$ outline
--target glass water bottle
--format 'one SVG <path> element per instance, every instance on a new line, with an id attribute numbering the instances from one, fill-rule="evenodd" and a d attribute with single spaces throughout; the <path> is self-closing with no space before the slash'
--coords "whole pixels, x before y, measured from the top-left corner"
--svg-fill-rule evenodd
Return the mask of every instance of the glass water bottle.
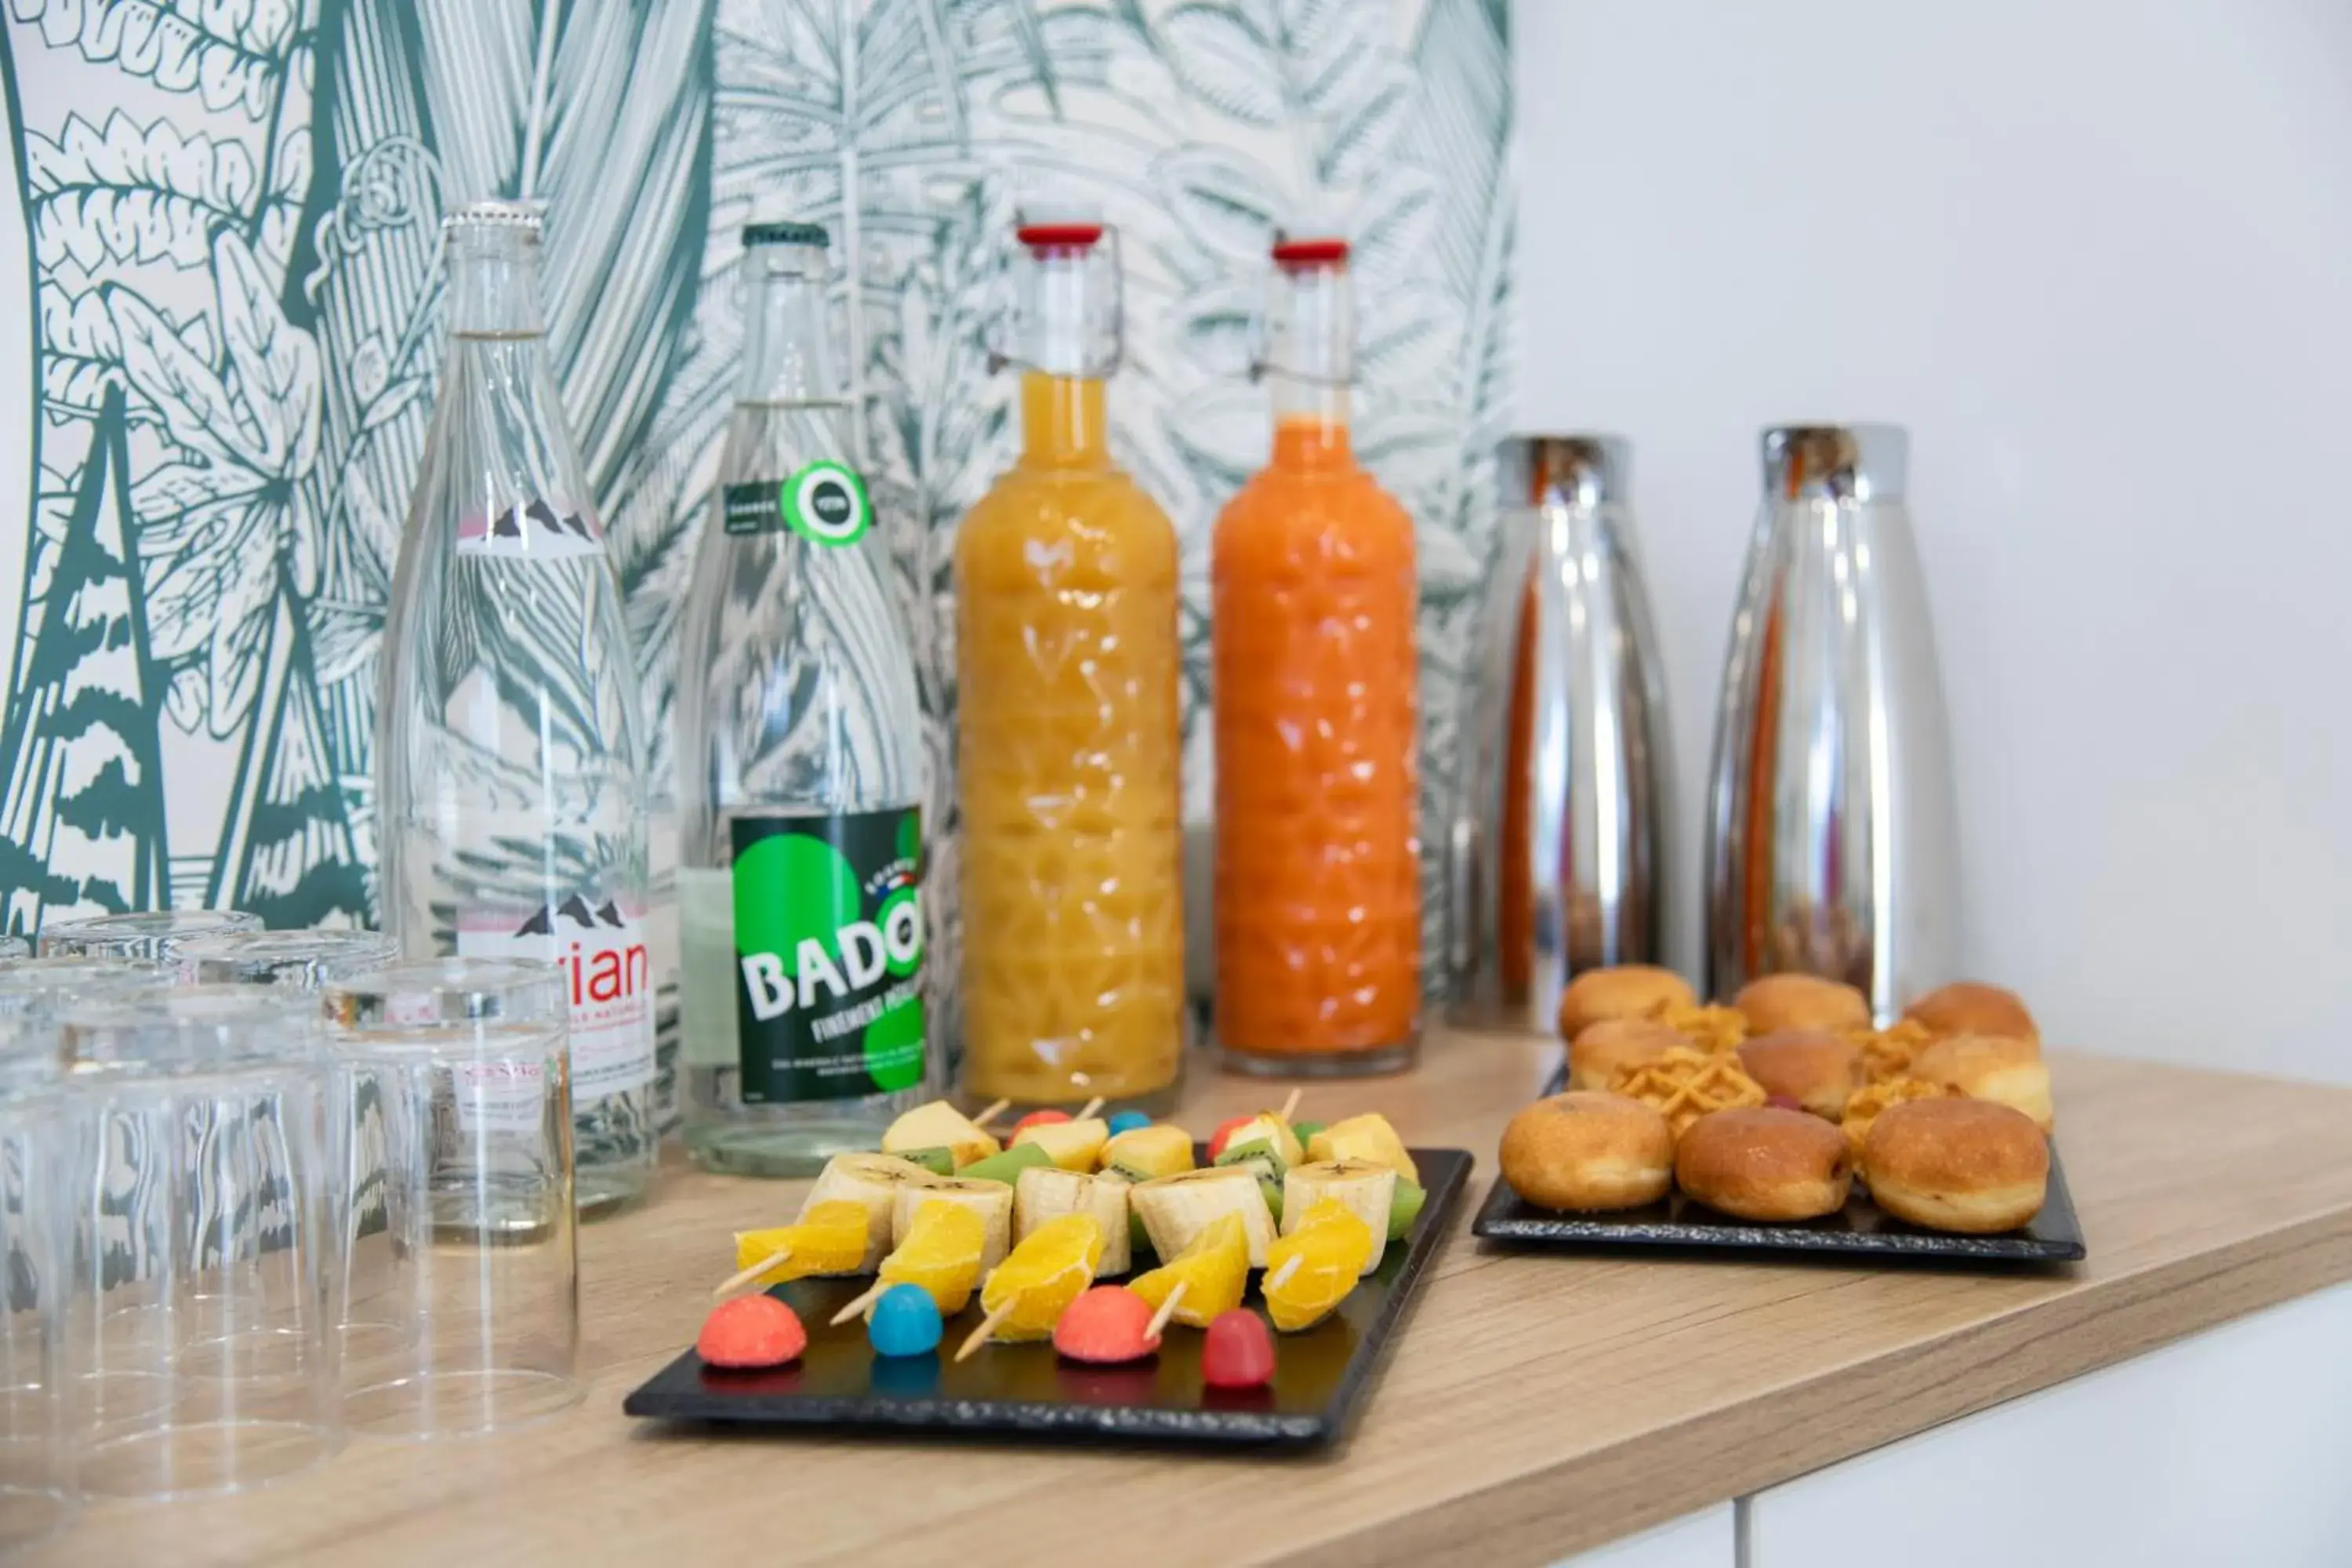
<path id="1" fill-rule="evenodd" d="M 692 1157 L 710 1169 L 772 1177 L 812 1173 L 835 1152 L 874 1148 L 890 1120 L 925 1097 L 929 1063 L 924 1000 L 922 745 L 915 660 L 885 541 L 854 458 L 848 405 L 826 367 L 826 231 L 808 223 L 763 223 L 743 230 L 742 289 L 747 319 L 740 378 L 721 461 L 718 505 L 701 537 L 684 614 L 677 695 L 686 1138 Z"/>
<path id="2" fill-rule="evenodd" d="M 1182 1059 L 1184 1012 L 1181 865 L 1178 548 L 1167 515 L 1110 458 L 1105 390 L 1119 356 L 1118 272 L 1114 237 L 1100 223 L 1026 224 L 1017 230 L 1015 337 L 1009 358 L 1021 368 L 1021 457 L 963 519 L 956 547 L 964 1052 L 961 1084 L 968 1099 L 1055 1107 L 1092 1098 L 1155 1111 L 1171 1102 Z"/>
<path id="3" fill-rule="evenodd" d="M 540 216 L 531 205 L 493 200 L 460 206 L 445 218 L 450 345 L 397 563 L 383 641 L 377 756 L 383 927 L 410 953 L 547 960 L 561 965 L 567 991 L 579 1208 L 586 1215 L 613 1210 L 641 1194 L 652 1178 L 656 1147 L 653 988 L 646 941 L 647 838 L 639 693 L 619 588 L 551 374 L 539 300 Z"/>

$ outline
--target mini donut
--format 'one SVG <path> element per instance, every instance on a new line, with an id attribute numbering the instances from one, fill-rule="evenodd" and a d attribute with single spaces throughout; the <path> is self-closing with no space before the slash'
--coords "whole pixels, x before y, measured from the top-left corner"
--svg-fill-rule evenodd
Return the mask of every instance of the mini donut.
<path id="1" fill-rule="evenodd" d="M 1857 1165 L 1870 1129 L 1878 1116 L 1894 1104 L 1921 1099 L 1958 1097 L 1959 1091 L 1945 1084 L 1908 1076 L 1899 1076 L 1870 1084 L 1856 1091 L 1850 1100 L 1841 1124 Z"/>
<path id="2" fill-rule="evenodd" d="M 1789 1029 L 1819 1029 L 1834 1033 L 1869 1026 L 1873 1021 L 1869 1003 L 1859 990 L 1839 982 L 1803 973 L 1787 973 L 1766 975 L 1743 985 L 1733 1003 L 1747 1018 L 1751 1037 Z"/>
<path id="3" fill-rule="evenodd" d="M 1606 1092 L 1573 1091 L 1538 1101 L 1516 1113 L 1504 1131 L 1498 1156 L 1504 1179 L 1526 1201 L 1547 1208 L 1588 1211 L 1632 1208 L 1656 1202 L 1668 1192 L 1674 1171 L 1674 1141 L 1664 1115 L 1641 1102 Z"/>
<path id="4" fill-rule="evenodd" d="M 1919 1099 L 1891 1105 L 1878 1116 L 1864 1142 L 1862 1163 L 1873 1200 L 1895 1217 L 1928 1229 L 1991 1235 L 2028 1224 L 2045 1201 L 2049 1166 L 2047 1141 L 2027 1115 L 2009 1106 L 1980 1099 Z"/>
<path id="5" fill-rule="evenodd" d="M 1684 1035 L 1661 1022 L 1638 1018 L 1601 1019 L 1580 1032 L 1568 1047 L 1570 1089 L 1604 1090 L 1618 1071 L 1657 1059 L 1668 1050 L 1686 1044 Z"/>
<path id="6" fill-rule="evenodd" d="M 1642 1017 L 1672 1006 L 1695 1005 L 1696 997 L 1687 983 L 1671 970 L 1647 964 L 1628 964 L 1587 971 L 1576 976 L 1562 992 L 1557 1021 L 1563 1038 L 1573 1041 L 1591 1025 L 1606 1019 Z"/>
<path id="7" fill-rule="evenodd" d="M 1922 1049 L 1912 1064 L 1911 1075 L 1948 1086 L 1971 1098 L 2010 1105 L 2030 1117 L 2044 1134 L 2055 1125 L 2050 1077 L 2037 1045 L 2029 1041 L 1991 1037 L 1962 1036 L 1938 1041 Z"/>
<path id="8" fill-rule="evenodd" d="M 1735 1218 L 1774 1223 L 1810 1219 L 1838 1212 L 1848 1200 L 1852 1173 L 1851 1151 L 1842 1131 L 1815 1115 L 1773 1107 L 1720 1110 L 1699 1118 L 1685 1131 L 1676 1147 L 1675 1179 L 1686 1195 Z"/>
<path id="9" fill-rule="evenodd" d="M 1795 1101 L 1804 1110 L 1834 1122 L 1843 1119 L 1849 1100 L 1861 1085 L 1861 1052 L 1855 1045 L 1821 1030 L 1783 1030 L 1746 1041 L 1737 1048 L 1741 1066 L 1768 1093 Z"/>
<path id="10" fill-rule="evenodd" d="M 1969 1035 L 2015 1038 L 2040 1044 L 2038 1026 L 2020 997 L 2013 992 L 1989 984 L 1963 981 L 1948 984 L 1916 998 L 1905 1009 L 1904 1017 L 1918 1024 L 1934 1038 Z"/>

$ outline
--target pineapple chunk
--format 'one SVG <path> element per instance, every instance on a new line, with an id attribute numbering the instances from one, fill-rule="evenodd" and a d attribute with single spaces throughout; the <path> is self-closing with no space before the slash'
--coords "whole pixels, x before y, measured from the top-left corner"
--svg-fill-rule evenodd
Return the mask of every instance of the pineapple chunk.
<path id="1" fill-rule="evenodd" d="M 1308 1145 L 1307 1159 L 1317 1163 L 1354 1160 L 1383 1165 L 1396 1172 L 1402 1180 L 1418 1184 L 1418 1172 L 1401 1138 L 1383 1115 L 1369 1112 L 1335 1122 L 1316 1133 Z"/>
<path id="2" fill-rule="evenodd" d="M 1033 1123 L 1014 1133 L 1013 1147 L 1033 1143 L 1046 1152 L 1055 1165 L 1062 1170 L 1084 1173 L 1095 1172 L 1109 1136 L 1108 1122 L 1097 1117 L 1066 1121 Z"/>
<path id="3" fill-rule="evenodd" d="M 1100 1155 L 1104 1168 L 1119 1172 L 1139 1182 L 1190 1171 L 1195 1165 L 1192 1138 L 1181 1128 L 1169 1123 L 1158 1123 L 1119 1133 L 1108 1140 Z"/>
<path id="4" fill-rule="evenodd" d="M 951 1104 L 942 1100 L 930 1101 L 898 1116 L 885 1131 L 881 1142 L 882 1152 L 895 1154 L 946 1147 L 958 1170 L 1002 1151 L 997 1139 L 981 1130 Z"/>
<path id="5" fill-rule="evenodd" d="M 1289 1125 L 1276 1112 L 1267 1111 L 1234 1130 L 1223 1146 L 1228 1151 L 1258 1142 L 1265 1142 L 1281 1169 L 1286 1171 L 1290 1165 L 1305 1163 L 1308 1157 Z"/>

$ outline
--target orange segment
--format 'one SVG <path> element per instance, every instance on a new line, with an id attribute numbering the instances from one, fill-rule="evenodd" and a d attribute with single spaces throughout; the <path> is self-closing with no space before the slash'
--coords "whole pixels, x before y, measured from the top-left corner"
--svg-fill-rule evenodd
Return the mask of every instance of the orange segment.
<path id="1" fill-rule="evenodd" d="M 1008 1341 L 1048 1338 L 1062 1311 L 1091 1283 L 1103 1249 L 1100 1225 L 1091 1215 L 1075 1214 L 1051 1220 L 1032 1232 L 989 1275 L 981 1293 L 983 1312 L 992 1315 L 1009 1303 L 1013 1310 L 997 1324 L 993 1338 Z"/>
<path id="2" fill-rule="evenodd" d="M 864 1261 L 867 1235 L 868 1214 L 863 1204 L 848 1201 L 831 1201 L 813 1205 L 795 1225 L 736 1233 L 737 1268 L 741 1270 L 780 1253 L 786 1255 L 772 1268 L 762 1271 L 753 1282 L 766 1286 L 810 1276 L 855 1273 Z"/>
<path id="3" fill-rule="evenodd" d="M 1131 1280 L 1129 1287 L 1158 1310 L 1181 1282 L 1186 1290 L 1172 1315 L 1173 1321 L 1203 1329 L 1218 1315 L 1239 1306 L 1245 1288 L 1249 1264 L 1246 1235 L 1238 1215 L 1225 1214 L 1212 1221 L 1176 1258 Z"/>
<path id="4" fill-rule="evenodd" d="M 919 1205 L 901 1243 L 880 1265 L 879 1279 L 885 1285 L 904 1283 L 917 1286 L 930 1296 L 943 1318 L 963 1310 L 978 1282 L 985 1240 L 985 1225 L 975 1210 L 934 1199 Z"/>
<path id="5" fill-rule="evenodd" d="M 1332 1311 L 1355 1286 L 1371 1252 L 1372 1237 L 1365 1222 L 1336 1200 L 1327 1199 L 1313 1205 L 1294 1232 L 1279 1238 L 1268 1247 L 1264 1288 L 1270 1321 L 1278 1331 L 1295 1331 L 1310 1326 Z"/>

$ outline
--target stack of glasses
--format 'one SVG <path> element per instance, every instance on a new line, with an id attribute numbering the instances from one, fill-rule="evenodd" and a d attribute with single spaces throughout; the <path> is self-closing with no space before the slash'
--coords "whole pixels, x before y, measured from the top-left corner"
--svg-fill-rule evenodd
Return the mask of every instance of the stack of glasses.
<path id="1" fill-rule="evenodd" d="M 80 1500 L 179 1497 L 245 1488 L 302 1470 L 335 1453 L 347 1433 L 424 1439 L 498 1430 L 562 1410 L 579 1398 L 574 1182 L 566 992 L 553 965 L 500 961 L 402 962 L 387 939 L 363 931 L 266 932 L 245 916 L 173 913 L 72 922 L 42 933 L 40 958 L 0 952 L 0 1553 L 64 1528 Z"/>

